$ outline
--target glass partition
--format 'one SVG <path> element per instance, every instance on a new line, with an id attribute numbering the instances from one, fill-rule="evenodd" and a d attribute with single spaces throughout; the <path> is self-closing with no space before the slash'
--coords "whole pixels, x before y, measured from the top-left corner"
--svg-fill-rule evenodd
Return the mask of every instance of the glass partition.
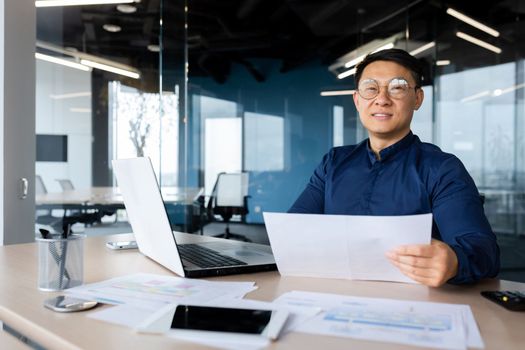
<path id="1" fill-rule="evenodd" d="M 106 234 L 129 231 L 121 195 L 112 171 L 111 159 L 149 156 L 162 186 L 176 192 L 179 185 L 180 166 L 179 162 L 180 92 L 182 84 L 162 90 L 161 70 L 162 1 L 141 1 L 130 4 L 88 5 L 37 7 L 36 80 L 36 131 L 38 154 L 36 165 L 36 175 L 40 181 L 36 197 L 37 210 L 35 220 L 36 228 L 61 232 L 64 223 L 72 224 L 75 232 L 83 231 L 89 234 Z"/>
<path id="2" fill-rule="evenodd" d="M 423 141 L 435 143 L 447 152 L 455 153 L 463 162 L 485 198 L 485 210 L 502 246 L 503 276 L 524 280 L 525 201 L 524 116 L 524 51 L 519 9 L 510 2 L 495 2 L 486 8 L 453 1 L 451 6 L 501 30 L 499 37 L 486 33 L 448 14 L 444 3 L 413 1 L 400 8 L 398 3 L 304 2 L 141 1 L 130 4 L 37 8 L 37 132 L 38 154 L 36 171 L 45 187 L 37 197 L 37 224 L 79 209 L 76 203 L 56 203 L 41 194 L 66 192 L 56 179 L 69 179 L 75 189 L 111 188 L 118 195 L 110 161 L 121 157 L 150 156 L 164 190 L 191 193 L 195 196 L 183 205 L 167 206 L 173 228 L 196 233 L 215 220 L 207 205 L 220 172 L 249 172 L 247 215 L 233 218 L 247 227 L 259 227 L 264 236 L 263 211 L 287 211 L 304 187 L 316 166 L 331 147 L 357 143 L 368 137 L 358 118 L 352 96 L 355 87 L 352 69 L 366 53 L 388 47 L 398 47 L 413 53 L 424 65 L 424 104 L 414 115 L 412 129 Z M 89 228 L 105 227 L 104 234 L 126 221 L 121 203 L 111 208 L 92 207 L 86 211 L 94 216 L 85 223 Z M 119 70 L 108 72 L 107 65 Z"/>

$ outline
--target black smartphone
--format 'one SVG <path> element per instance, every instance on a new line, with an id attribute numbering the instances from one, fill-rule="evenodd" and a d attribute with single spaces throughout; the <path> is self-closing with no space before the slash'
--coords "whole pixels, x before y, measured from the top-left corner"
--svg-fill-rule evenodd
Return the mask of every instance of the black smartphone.
<path id="1" fill-rule="evenodd" d="M 172 322 L 171 327 L 175 329 L 221 332 L 229 332 L 262 335 L 276 340 L 288 316 L 288 312 L 280 310 L 263 310 L 198 306 L 178 305 L 175 311 Z"/>

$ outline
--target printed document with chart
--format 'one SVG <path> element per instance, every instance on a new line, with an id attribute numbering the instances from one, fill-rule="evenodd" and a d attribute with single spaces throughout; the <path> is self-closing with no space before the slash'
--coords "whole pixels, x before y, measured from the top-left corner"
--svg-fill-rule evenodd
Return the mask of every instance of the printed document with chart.
<path id="1" fill-rule="evenodd" d="M 298 276 L 368 280 L 375 280 L 417 283 L 401 273 L 386 257 L 384 253 L 401 245 L 416 244 L 431 244 L 432 214 L 426 214 L 402 216 L 363 216 L 273 213 L 265 212 L 264 217 L 270 243 L 279 271 L 283 276 Z"/>
<path id="2" fill-rule="evenodd" d="M 466 305 L 404 300 L 358 297 L 343 295 L 297 291 L 292 291 L 282 295 L 273 302 L 278 307 L 283 305 L 288 306 L 318 307 L 323 311 L 295 326 L 292 330 L 305 333 L 326 335 L 395 343 L 443 349 L 465 350 L 469 348 L 484 348 L 484 343 L 470 307 Z"/>

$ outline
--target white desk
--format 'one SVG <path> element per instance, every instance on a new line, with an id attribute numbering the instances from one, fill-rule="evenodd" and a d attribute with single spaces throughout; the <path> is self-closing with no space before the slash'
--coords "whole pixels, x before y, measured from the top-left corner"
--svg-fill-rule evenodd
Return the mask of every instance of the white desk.
<path id="1" fill-rule="evenodd" d="M 35 197 L 36 206 L 40 207 L 56 205 L 79 205 L 83 206 L 108 205 L 118 205 L 123 206 L 123 197 L 118 187 L 92 187 L 85 189 L 77 189 L 60 192 L 52 192 L 44 194 L 37 194 Z M 162 187 L 163 198 L 166 203 L 181 204 L 191 204 L 202 194 L 203 188 Z"/>
<path id="2" fill-rule="evenodd" d="M 40 292 L 37 288 L 37 249 L 34 243 L 0 247 L 0 319 L 13 328 L 49 349 L 200 349 L 205 347 L 175 340 L 162 336 L 138 334 L 127 328 L 89 319 L 86 314 L 93 311 L 70 314 L 55 313 L 41 306 L 44 300 L 59 293 Z M 486 345 L 486 349 L 522 349 L 525 342 L 525 314 L 508 311 L 480 296 L 479 291 L 498 289 L 525 290 L 525 284 L 495 280 L 488 280 L 472 286 L 455 286 L 449 285 L 436 289 L 418 285 L 394 283 L 282 277 L 276 272 L 259 273 L 215 278 L 210 279 L 234 281 L 256 281 L 259 289 L 249 294 L 246 298 L 270 301 L 285 292 L 296 290 L 337 293 L 347 295 L 467 304 L 471 306 Z M 169 271 L 133 250 L 125 251 L 110 251 L 104 247 L 105 240 L 116 240 L 116 236 L 87 238 L 85 250 L 85 282 L 89 283 L 137 272 L 142 272 L 171 275 Z M 330 337 L 291 333 L 272 345 L 272 349 L 408 349 L 403 345 Z M 184 235 L 190 240 L 192 235 Z"/>

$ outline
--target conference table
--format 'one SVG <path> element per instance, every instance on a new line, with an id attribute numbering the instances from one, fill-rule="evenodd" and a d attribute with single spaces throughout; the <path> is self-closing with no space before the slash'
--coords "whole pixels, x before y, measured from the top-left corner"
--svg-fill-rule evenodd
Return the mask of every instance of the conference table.
<path id="1" fill-rule="evenodd" d="M 36 210 L 64 210 L 64 216 L 67 216 L 68 212 L 77 211 L 84 213 L 95 210 L 108 213 L 125 208 L 123 197 L 118 187 L 92 187 L 88 188 L 68 190 L 60 192 L 50 192 L 36 195 L 35 200 Z M 203 188 L 199 187 L 162 187 L 161 191 L 166 208 L 173 225 L 186 232 L 194 232 L 199 226 L 199 224 L 195 225 L 193 217 L 200 215 L 200 205 L 197 200 L 203 193 Z"/>
<path id="2" fill-rule="evenodd" d="M 90 313 L 110 306 L 100 306 L 92 310 L 75 313 L 57 313 L 43 307 L 44 300 L 61 293 L 38 291 L 37 286 L 38 256 L 36 243 L 0 247 L 0 319 L 5 325 L 47 349 L 207 349 L 205 346 L 186 342 L 161 335 L 135 333 L 132 329 L 99 321 L 86 317 Z M 481 297 L 479 292 L 483 290 L 525 290 L 525 284 L 495 279 L 482 281 L 478 284 L 463 286 L 446 285 L 439 288 L 432 288 L 421 285 L 397 283 L 292 277 L 281 277 L 277 271 L 267 272 L 209 278 L 209 280 L 228 281 L 255 281 L 258 289 L 248 294 L 247 299 L 271 301 L 286 292 L 294 290 L 333 293 L 354 296 L 464 304 L 470 305 L 487 349 L 522 349 L 525 342 L 525 313 L 511 312 Z M 84 283 L 91 283 L 139 272 L 166 275 L 175 275 L 135 250 L 113 251 L 105 248 L 105 241 L 131 239 L 130 234 L 86 238 L 84 250 Z M 271 349 L 419 349 L 399 344 L 315 335 L 293 332 L 284 335 L 277 341 L 269 345 Z M 192 241 L 195 235 L 179 234 L 183 243 Z"/>
<path id="3" fill-rule="evenodd" d="M 90 187 L 88 188 L 67 190 L 60 192 L 51 192 L 35 195 L 35 202 L 38 209 L 51 209 L 62 208 L 65 206 L 73 206 L 77 209 L 107 206 L 115 206 L 124 207 L 123 197 L 118 187 Z M 162 187 L 161 190 L 165 203 L 182 204 L 192 204 L 203 192 L 203 188 L 167 187 Z"/>

